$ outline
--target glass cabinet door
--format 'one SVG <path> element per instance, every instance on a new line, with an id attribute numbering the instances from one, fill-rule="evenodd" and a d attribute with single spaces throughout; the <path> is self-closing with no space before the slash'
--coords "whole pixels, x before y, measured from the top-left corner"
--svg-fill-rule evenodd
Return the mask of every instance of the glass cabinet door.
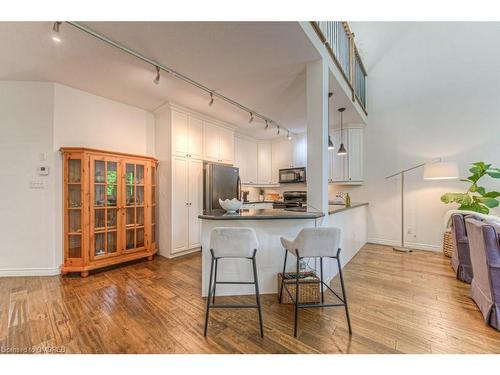
<path id="1" fill-rule="evenodd" d="M 119 159 L 100 157 L 95 156 L 91 158 L 90 174 L 91 182 L 90 186 L 91 224 L 91 236 L 90 251 L 92 259 L 115 255 L 119 252 L 119 208 L 118 204 L 119 180 Z"/>
<path id="2" fill-rule="evenodd" d="M 156 177 L 157 171 L 155 163 L 152 163 L 151 170 L 151 199 L 151 242 L 153 246 L 156 244 L 156 231 L 157 225 L 156 227 L 157 219 L 156 221 L 157 205 L 157 175 Z"/>
<path id="3" fill-rule="evenodd" d="M 78 259 L 82 258 L 82 176 L 82 168 L 83 164 L 81 155 L 74 155 L 70 154 L 66 156 L 65 173 L 65 200 L 66 220 L 65 224 L 66 228 L 66 257 L 70 259 Z"/>
<path id="4" fill-rule="evenodd" d="M 145 163 L 126 161 L 124 166 L 125 170 L 125 208 L 126 212 L 125 235 L 125 250 L 131 251 L 144 249 L 145 245 L 145 177 L 146 167 Z"/>

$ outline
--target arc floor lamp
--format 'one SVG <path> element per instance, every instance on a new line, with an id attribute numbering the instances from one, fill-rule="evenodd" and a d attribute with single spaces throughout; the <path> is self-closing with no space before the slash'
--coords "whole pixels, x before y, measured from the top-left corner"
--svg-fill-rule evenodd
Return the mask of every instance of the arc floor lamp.
<path id="1" fill-rule="evenodd" d="M 457 163 L 451 162 L 443 162 L 441 158 L 438 158 L 426 163 L 422 163 L 413 167 L 403 170 L 386 177 L 386 180 L 400 175 L 401 177 L 401 242 L 400 246 L 393 247 L 393 250 L 403 252 L 411 252 L 412 250 L 404 246 L 404 195 L 405 173 L 424 166 L 424 171 L 423 178 L 426 180 L 434 180 L 457 179 L 459 176 Z"/>

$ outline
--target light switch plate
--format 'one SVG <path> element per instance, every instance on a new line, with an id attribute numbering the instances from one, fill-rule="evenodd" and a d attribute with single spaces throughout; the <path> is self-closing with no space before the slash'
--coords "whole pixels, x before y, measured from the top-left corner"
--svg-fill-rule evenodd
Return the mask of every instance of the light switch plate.
<path id="1" fill-rule="evenodd" d="M 30 180 L 29 188 L 32 189 L 45 189 L 45 185 L 44 181 L 36 180 L 32 180 L 31 182 Z"/>
<path id="2" fill-rule="evenodd" d="M 36 169 L 38 170 L 38 174 L 42 176 L 46 176 L 49 175 L 49 167 L 47 166 L 40 166 Z"/>

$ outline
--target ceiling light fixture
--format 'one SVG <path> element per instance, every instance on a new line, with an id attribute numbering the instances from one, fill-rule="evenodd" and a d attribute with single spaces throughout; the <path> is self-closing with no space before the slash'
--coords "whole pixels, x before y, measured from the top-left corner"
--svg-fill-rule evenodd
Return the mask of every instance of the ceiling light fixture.
<path id="1" fill-rule="evenodd" d="M 62 41 L 59 35 L 58 36 L 61 22 L 57 21 L 59 22 L 54 22 L 52 29 L 52 40 L 57 43 L 59 43 Z"/>
<path id="2" fill-rule="evenodd" d="M 209 104 L 207 104 L 211 107 L 213 105 L 214 101 L 213 93 L 211 91 L 210 95 L 210 99 L 211 97 Z"/>
<path id="3" fill-rule="evenodd" d="M 160 75 L 160 69 L 157 65 L 155 68 L 156 68 L 156 75 L 153 81 L 154 84 L 158 85 L 160 81 L 161 76 Z"/>
<path id="4" fill-rule="evenodd" d="M 341 116 L 341 135 L 340 133 L 341 144 L 338 151 L 337 150 L 337 154 L 342 156 L 347 154 L 347 152 L 346 147 L 345 149 L 342 139 L 343 141 L 343 113 L 345 110 L 345 108 L 339 108 L 338 111 L 340 112 Z"/>
<path id="5" fill-rule="evenodd" d="M 254 118 L 253 114 L 254 113 L 250 112 L 250 116 L 249 123 L 251 124 L 253 122 Z"/>
<path id="6" fill-rule="evenodd" d="M 328 150 L 334 150 L 334 145 L 331 139 L 330 134 L 330 109 L 329 100 L 328 100 L 327 106 L 328 104 Z M 334 93 L 330 92 L 328 94 L 328 99 L 329 99 L 334 95 L 332 94 Z"/>
<path id="7" fill-rule="evenodd" d="M 267 130 L 269 127 L 269 122 L 266 118 L 265 123 L 266 125 L 264 129 Z"/>
<path id="8" fill-rule="evenodd" d="M 287 138 L 289 141 L 292 140 L 292 135 L 291 137 L 290 131 L 288 131 Z"/>
<path id="9" fill-rule="evenodd" d="M 280 128 L 278 125 L 277 130 L 277 135 L 281 134 L 280 133 Z"/>

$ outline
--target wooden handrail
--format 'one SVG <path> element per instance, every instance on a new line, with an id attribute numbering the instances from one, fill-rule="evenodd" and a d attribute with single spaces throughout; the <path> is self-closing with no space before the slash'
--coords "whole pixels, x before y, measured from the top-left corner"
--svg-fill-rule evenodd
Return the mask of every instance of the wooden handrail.
<path id="1" fill-rule="evenodd" d="M 367 116 L 366 105 L 366 81 L 367 73 L 360 56 L 354 41 L 354 34 L 351 32 L 347 22 L 343 21 L 312 21 L 311 24 L 313 28 L 323 44 L 324 44 L 332 59 L 350 88 L 353 102 L 357 101 Z"/>

